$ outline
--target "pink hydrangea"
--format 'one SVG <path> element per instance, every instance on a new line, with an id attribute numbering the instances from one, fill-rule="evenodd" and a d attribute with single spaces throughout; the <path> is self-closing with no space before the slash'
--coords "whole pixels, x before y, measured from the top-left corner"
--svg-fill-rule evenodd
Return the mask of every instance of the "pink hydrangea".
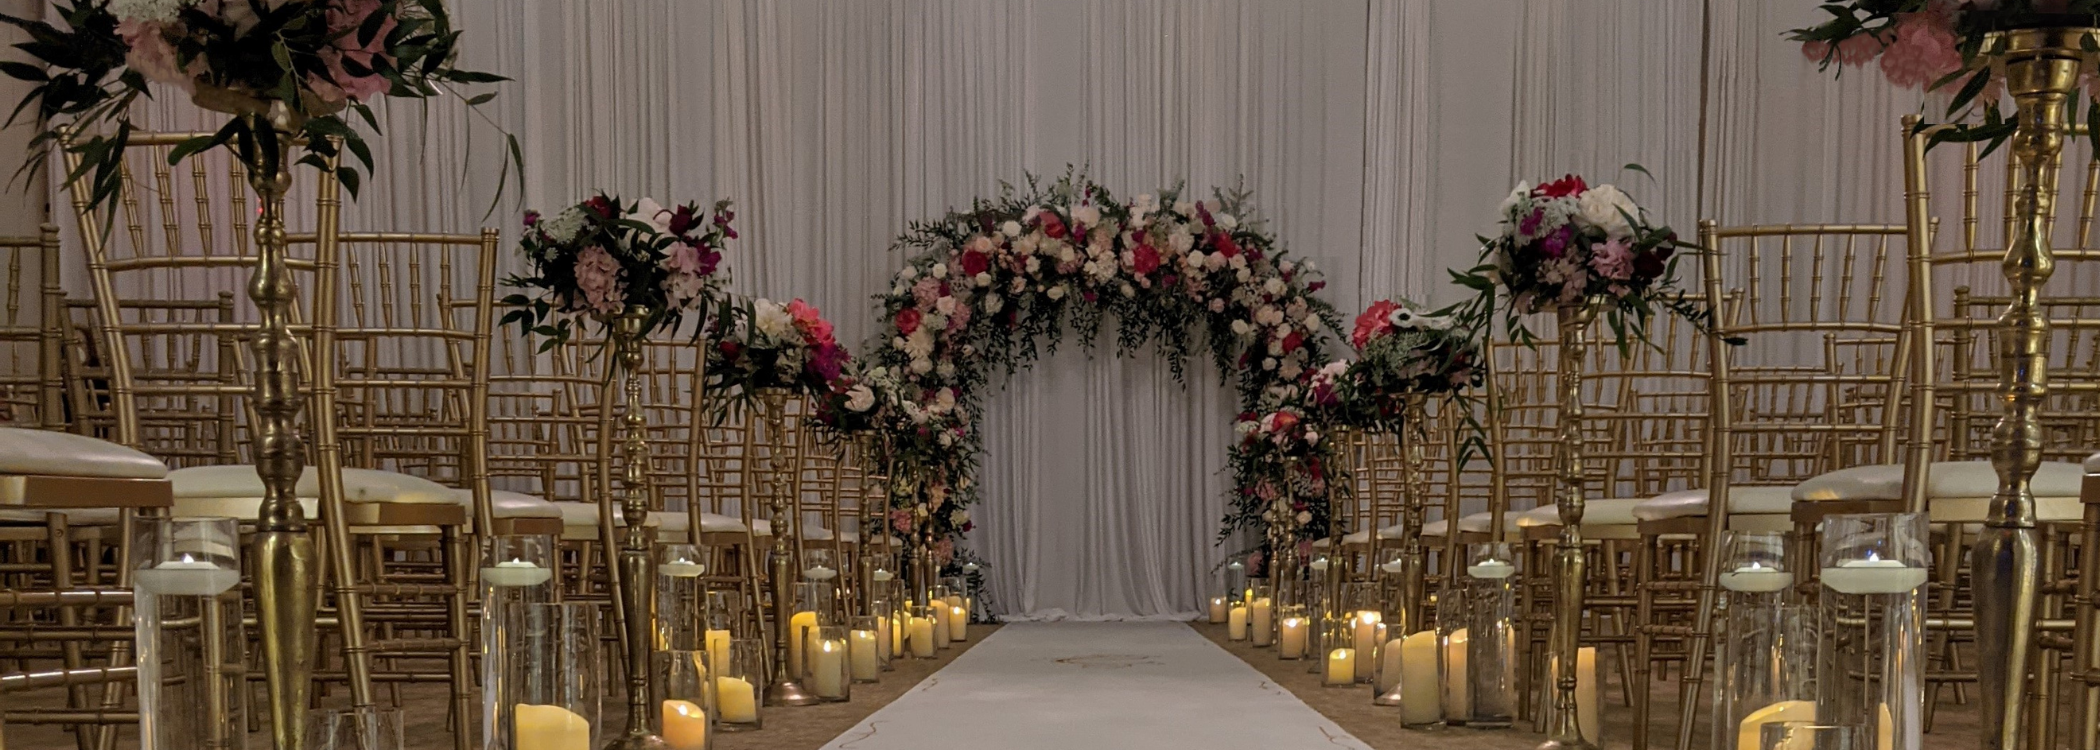
<path id="1" fill-rule="evenodd" d="M 930 309 L 935 305 L 941 295 L 941 285 L 938 280 L 930 277 L 921 277 L 913 286 L 911 290 L 915 301 L 923 308 Z"/>
<path id="2" fill-rule="evenodd" d="M 1843 66 L 1856 67 L 1861 66 L 1871 61 L 1882 52 L 1884 45 L 1881 39 L 1873 34 L 1858 34 L 1839 41 L 1836 45 L 1835 61 Z M 1809 60 L 1820 64 L 1831 57 L 1832 43 L 1820 41 L 1803 43 L 1803 54 Z"/>
<path id="3" fill-rule="evenodd" d="M 167 41 L 162 23 L 148 21 L 124 20 L 117 24 L 116 31 L 129 47 L 126 57 L 126 65 L 150 80 L 174 85 L 186 91 L 194 91 L 194 73 L 201 69 L 201 61 L 193 61 L 188 72 L 178 66 L 176 49 Z"/>
<path id="4" fill-rule="evenodd" d="M 621 268 L 617 261 L 601 246 L 593 245 L 579 251 L 576 261 L 575 276 L 578 289 L 584 296 L 584 309 L 590 312 L 608 315 L 618 313 L 624 301 L 624 295 L 620 278 Z"/>
<path id="5" fill-rule="evenodd" d="M 1610 280 L 1621 281 L 1631 278 L 1633 270 L 1633 253 L 1629 242 L 1623 238 L 1615 238 L 1603 243 L 1593 243 L 1591 249 L 1590 267 L 1598 274 Z"/>
<path id="6" fill-rule="evenodd" d="M 1946 11 L 1936 8 L 1924 12 L 1899 14 L 1889 33 L 1891 37 L 1880 58 L 1881 69 L 1892 84 L 1907 88 L 1923 88 L 1949 74 L 1961 69 L 1963 62 L 1952 27 L 1952 15 Z"/>

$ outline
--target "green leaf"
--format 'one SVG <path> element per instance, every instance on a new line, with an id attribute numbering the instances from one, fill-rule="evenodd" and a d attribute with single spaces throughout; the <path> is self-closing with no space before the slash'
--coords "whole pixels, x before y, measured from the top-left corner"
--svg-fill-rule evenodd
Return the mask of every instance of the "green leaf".
<path id="1" fill-rule="evenodd" d="M 26 81 L 41 82 L 50 80 L 48 73 L 42 68 L 38 66 L 15 61 L 0 61 L 0 72 L 17 79 Z"/>
<path id="2" fill-rule="evenodd" d="M 494 92 L 486 92 L 469 98 L 466 102 L 468 106 L 478 106 L 494 99 L 498 95 Z"/>

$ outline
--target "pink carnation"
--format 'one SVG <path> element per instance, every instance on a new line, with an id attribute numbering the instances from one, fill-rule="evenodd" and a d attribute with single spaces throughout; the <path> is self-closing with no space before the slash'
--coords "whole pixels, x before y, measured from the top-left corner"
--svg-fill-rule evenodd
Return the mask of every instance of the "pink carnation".
<path id="1" fill-rule="evenodd" d="M 1891 83 L 1905 88 L 1924 88 L 1943 77 L 1960 69 L 1963 63 L 1952 28 L 1952 17 L 1943 10 L 1935 9 L 1917 13 L 1899 14 L 1890 32 L 1892 37 L 1883 52 L 1880 62 L 1883 72 Z"/>
<path id="2" fill-rule="evenodd" d="M 786 307 L 786 311 L 793 319 L 796 326 L 811 343 L 821 346 L 835 343 L 832 324 L 823 319 L 818 309 L 798 298 L 791 301 Z"/>
<path id="3" fill-rule="evenodd" d="M 176 49 L 167 41 L 162 23 L 147 21 L 125 20 L 117 24 L 116 31 L 129 46 L 126 58 L 126 65 L 150 80 L 174 85 L 186 91 L 194 91 L 194 76 L 201 68 L 201 61 L 193 61 L 188 72 L 178 66 Z"/>
<path id="4" fill-rule="evenodd" d="M 621 269 L 617 261 L 601 246 L 593 245 L 580 250 L 576 259 L 575 275 L 577 286 L 584 296 L 584 307 L 587 311 L 608 315 L 620 312 L 624 297 L 620 277 Z"/>

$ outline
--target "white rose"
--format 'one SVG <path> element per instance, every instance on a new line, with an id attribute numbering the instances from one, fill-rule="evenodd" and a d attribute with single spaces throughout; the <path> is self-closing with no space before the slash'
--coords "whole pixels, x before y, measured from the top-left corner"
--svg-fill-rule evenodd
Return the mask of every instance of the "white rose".
<path id="1" fill-rule="evenodd" d="M 995 294 L 987 297 L 982 304 L 984 311 L 988 314 L 997 314 L 1003 307 L 1003 297 Z"/>
<path id="2" fill-rule="evenodd" d="M 1498 207 L 1498 218 L 1506 218 L 1514 208 L 1529 198 L 1532 188 L 1528 181 L 1520 181 L 1517 185 L 1505 198 Z"/>
<path id="3" fill-rule="evenodd" d="M 1231 323 L 1231 328 L 1234 333 L 1239 336 L 1247 336 L 1253 331 L 1252 327 L 1246 320 L 1233 320 Z"/>
<path id="4" fill-rule="evenodd" d="M 1093 227 L 1099 225 L 1102 217 L 1099 208 L 1087 204 L 1069 212 L 1075 222 L 1086 227 Z"/>
<path id="5" fill-rule="evenodd" d="M 918 269 L 914 266 L 907 265 L 899 271 L 898 276 L 900 281 L 908 282 L 914 280 L 918 273 Z"/>
<path id="6" fill-rule="evenodd" d="M 1214 216 L 1214 220 L 1219 227 L 1230 232 L 1238 226 L 1238 220 L 1232 215 L 1228 213 L 1219 213 Z"/>
<path id="7" fill-rule="evenodd" d="M 952 296 L 942 296 L 937 299 L 935 305 L 936 312 L 945 317 L 953 315 L 957 304 L 956 298 Z"/>
<path id="8" fill-rule="evenodd" d="M 558 244 L 567 244 L 576 240 L 586 221 L 586 217 L 578 207 L 572 206 L 541 222 L 540 229 L 550 240 Z"/>
<path id="9" fill-rule="evenodd" d="M 1120 290 L 1123 296 L 1130 298 L 1135 296 L 1135 289 L 1130 283 L 1125 283 L 1121 285 Z"/>
<path id="10" fill-rule="evenodd" d="M 938 433 L 938 441 L 941 446 L 946 447 L 951 446 L 953 442 L 953 434 L 945 430 Z"/>
<path id="11" fill-rule="evenodd" d="M 1276 370 L 1279 364 L 1277 359 L 1273 357 L 1265 357 L 1262 364 L 1264 370 Z"/>
<path id="12" fill-rule="evenodd" d="M 753 304 L 755 326 L 761 335 L 773 338 L 783 338 L 794 332 L 794 319 L 783 306 L 765 299 L 757 299 Z"/>
<path id="13" fill-rule="evenodd" d="M 1195 251 L 1191 250 L 1185 257 L 1185 265 L 1191 268 L 1198 268 L 1204 265 L 1205 259 L 1205 254 L 1200 251 Z"/>
<path id="14" fill-rule="evenodd" d="M 669 234 L 672 212 L 661 205 L 651 198 L 645 197 L 637 201 L 636 216 L 646 223 L 659 233 Z"/>
<path id="15" fill-rule="evenodd" d="M 990 286 L 993 280 L 991 275 L 987 272 L 980 272 L 974 278 L 975 284 L 980 287 Z"/>
<path id="16" fill-rule="evenodd" d="M 950 361 L 943 360 L 936 367 L 936 374 L 943 378 L 952 378 L 955 373 L 955 365 Z"/>
<path id="17" fill-rule="evenodd" d="M 900 283 L 893 286 L 891 294 L 894 296 L 902 296 L 908 292 L 908 287 L 901 283 Z"/>
<path id="18" fill-rule="evenodd" d="M 1237 266 L 1236 277 L 1239 282 L 1245 283 L 1251 280 L 1251 274 L 1250 270 L 1239 264 L 1234 264 Z M 1239 257 L 1235 256 L 1235 261 Z"/>
<path id="19" fill-rule="evenodd" d="M 966 509 L 958 509 L 950 513 L 950 521 L 952 525 L 959 527 L 969 523 L 970 515 Z"/>
<path id="20" fill-rule="evenodd" d="M 1053 301 L 1061 299 L 1066 294 L 1064 286 L 1059 285 L 1048 288 L 1045 293 L 1046 297 Z"/>
<path id="21" fill-rule="evenodd" d="M 1213 298 L 1208 304 L 1210 311 L 1214 313 L 1221 313 L 1225 310 L 1226 304 L 1225 300 L 1221 298 Z"/>
<path id="22" fill-rule="evenodd" d="M 906 338 L 902 336 L 898 336 L 893 338 L 892 342 L 893 348 L 900 350 L 906 350 L 908 347 L 908 343 Z"/>
<path id="23" fill-rule="evenodd" d="M 1020 223 L 1012 220 L 1008 220 L 1002 224 L 1001 229 L 1002 233 L 1009 237 L 1018 237 L 1022 231 L 1022 227 Z"/>
<path id="24" fill-rule="evenodd" d="M 1191 202 L 1186 200 L 1176 201 L 1173 208 L 1175 212 L 1184 216 L 1193 216 L 1195 212 L 1195 205 Z"/>
<path id="25" fill-rule="evenodd" d="M 1322 330 L 1323 324 L 1319 317 L 1308 315 L 1303 319 L 1303 324 L 1309 334 L 1316 333 Z"/>
<path id="26" fill-rule="evenodd" d="M 864 383 L 858 383 L 849 389 L 846 407 L 850 410 L 856 412 L 865 412 L 873 407 L 875 399 L 873 391 Z"/>
<path id="27" fill-rule="evenodd" d="M 929 359 L 919 358 L 913 360 L 910 364 L 910 370 L 915 374 L 923 375 L 933 371 L 933 364 Z"/>
<path id="28" fill-rule="evenodd" d="M 1606 184 L 1591 188 L 1582 194 L 1577 200 L 1578 214 L 1583 222 L 1599 228 L 1612 236 L 1624 236 L 1631 233 L 1631 226 L 1627 216 L 1639 217 L 1639 208 L 1628 196 L 1614 186 Z"/>
<path id="29" fill-rule="evenodd" d="M 1264 282 L 1263 286 L 1263 290 L 1270 295 L 1280 295 L 1287 289 L 1285 284 L 1279 277 L 1271 277 Z"/>
<path id="30" fill-rule="evenodd" d="M 938 279 L 945 278 L 948 274 L 948 267 L 943 263 L 937 262 L 930 268 L 930 275 L 934 278 Z"/>

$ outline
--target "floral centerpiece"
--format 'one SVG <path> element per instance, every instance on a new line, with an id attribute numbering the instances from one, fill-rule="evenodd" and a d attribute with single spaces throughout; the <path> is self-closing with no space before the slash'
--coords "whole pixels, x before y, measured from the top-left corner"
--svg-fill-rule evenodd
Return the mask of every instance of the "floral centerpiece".
<path id="1" fill-rule="evenodd" d="M 1035 181 L 935 221 L 916 224 L 898 243 L 915 254 L 880 301 L 888 321 L 868 355 L 895 376 L 906 393 L 954 392 L 961 413 L 975 413 L 991 374 L 1013 371 L 1037 358 L 1046 339 L 1054 348 L 1069 329 L 1091 341 L 1112 317 L 1118 353 L 1150 348 L 1165 354 L 1178 377 L 1190 355 L 1206 348 L 1220 370 L 1236 373 L 1242 402 L 1248 409 L 1271 384 L 1294 381 L 1325 359 L 1323 334 L 1340 324 L 1331 306 L 1316 295 L 1325 283 L 1311 263 L 1292 259 L 1252 213 L 1245 192 L 1217 191 L 1208 200 L 1184 195 L 1179 188 L 1122 199 L 1082 177 L 1070 174 L 1050 184 Z M 957 450 L 975 453 L 974 439 Z"/>
<path id="2" fill-rule="evenodd" d="M 824 319 L 818 309 L 797 298 L 784 305 L 760 297 L 733 309 L 710 348 L 707 369 L 709 388 L 747 397 L 763 389 L 783 389 L 802 394 L 831 394 L 833 382 L 839 378 L 850 354 L 835 340 L 832 324 Z"/>
<path id="3" fill-rule="evenodd" d="M 604 322 L 630 308 L 644 308 L 652 314 L 641 335 L 645 338 L 658 330 L 677 330 L 689 313 L 705 313 L 716 303 L 727 275 L 721 264 L 724 243 L 737 237 L 728 200 L 705 209 L 694 203 L 665 208 L 647 197 L 630 203 L 602 193 L 549 216 L 528 210 L 520 246 L 529 270 L 506 280 L 508 284 L 528 291 L 508 296 L 502 302 L 514 308 L 502 318 L 503 325 L 517 324 L 522 332 L 543 336 L 542 349 L 562 344 L 588 319 Z"/>
<path id="4" fill-rule="evenodd" d="M 1521 319 L 1528 314 L 1595 304 L 1622 345 L 1646 338 L 1647 325 L 1659 307 L 1681 314 L 1701 327 L 1710 324 L 1710 314 L 1694 298 L 1674 288 L 1675 256 L 1687 247 L 1669 227 L 1650 224 L 1641 208 L 1626 193 L 1609 184 L 1590 186 L 1579 176 L 1571 175 L 1536 186 L 1521 182 L 1503 201 L 1498 211 L 1500 234 L 1483 239 L 1483 264 L 1458 277 L 1458 281 L 1481 294 L 1458 314 L 1485 320 L 1499 292 L 1509 300 L 1504 320 L 1514 339 L 1529 342 L 1533 338 Z"/>
<path id="5" fill-rule="evenodd" d="M 1242 413 L 1234 426 L 1239 438 L 1230 451 L 1229 464 L 1237 480 L 1226 533 L 1236 528 L 1265 528 L 1274 517 L 1281 516 L 1294 539 L 1311 539 L 1325 536 L 1330 525 L 1329 491 L 1346 491 L 1346 483 L 1333 475 L 1343 467 L 1340 445 L 1322 432 L 1322 426 L 1298 399 L 1305 391 L 1292 387 L 1275 392 L 1283 397 L 1269 409 Z"/>
<path id="6" fill-rule="evenodd" d="M 910 535 L 920 529 L 918 511 L 927 514 L 924 522 L 936 540 L 935 557 L 941 558 L 942 541 L 972 529 L 968 511 L 960 501 L 970 495 L 977 453 L 960 449 L 972 437 L 968 413 L 959 408 L 953 388 L 913 392 L 890 368 L 849 363 L 845 372 L 830 382 L 830 390 L 817 394 L 815 401 L 817 421 L 835 433 L 858 440 L 864 450 L 863 457 L 873 473 L 886 477 L 907 476 L 917 480 L 918 499 L 890 510 L 891 527 L 900 535 Z"/>
<path id="7" fill-rule="evenodd" d="M 30 164 L 37 164 L 69 131 L 81 134 L 71 148 L 83 161 L 74 176 L 90 178 L 94 205 L 113 198 L 120 186 L 119 161 L 134 127 L 129 110 L 154 82 L 174 87 L 205 108 L 242 115 L 261 115 L 272 101 L 287 103 L 291 121 L 270 126 L 244 117 L 233 117 L 216 133 L 181 144 L 171 153 L 171 160 L 231 142 L 248 166 L 265 174 L 277 172 L 282 127 L 309 152 L 300 162 L 331 170 L 354 196 L 360 179 L 356 169 L 336 163 L 339 149 L 346 149 L 369 171 L 372 163 L 369 146 L 342 115 L 350 110 L 376 133 L 378 124 L 367 104 L 383 96 L 427 98 L 453 92 L 449 85 L 496 82 L 504 78 L 455 66 L 458 37 L 443 0 L 73 0 L 55 9 L 60 24 L 0 14 L 0 20 L 27 30 L 31 40 L 17 45 L 42 64 L 0 63 L 0 72 L 34 84 L 17 113 L 32 111 L 44 129 L 32 141 Z M 513 137 L 503 178 L 522 161 Z M 494 94 L 481 94 L 466 100 L 471 106 L 487 102 Z"/>

